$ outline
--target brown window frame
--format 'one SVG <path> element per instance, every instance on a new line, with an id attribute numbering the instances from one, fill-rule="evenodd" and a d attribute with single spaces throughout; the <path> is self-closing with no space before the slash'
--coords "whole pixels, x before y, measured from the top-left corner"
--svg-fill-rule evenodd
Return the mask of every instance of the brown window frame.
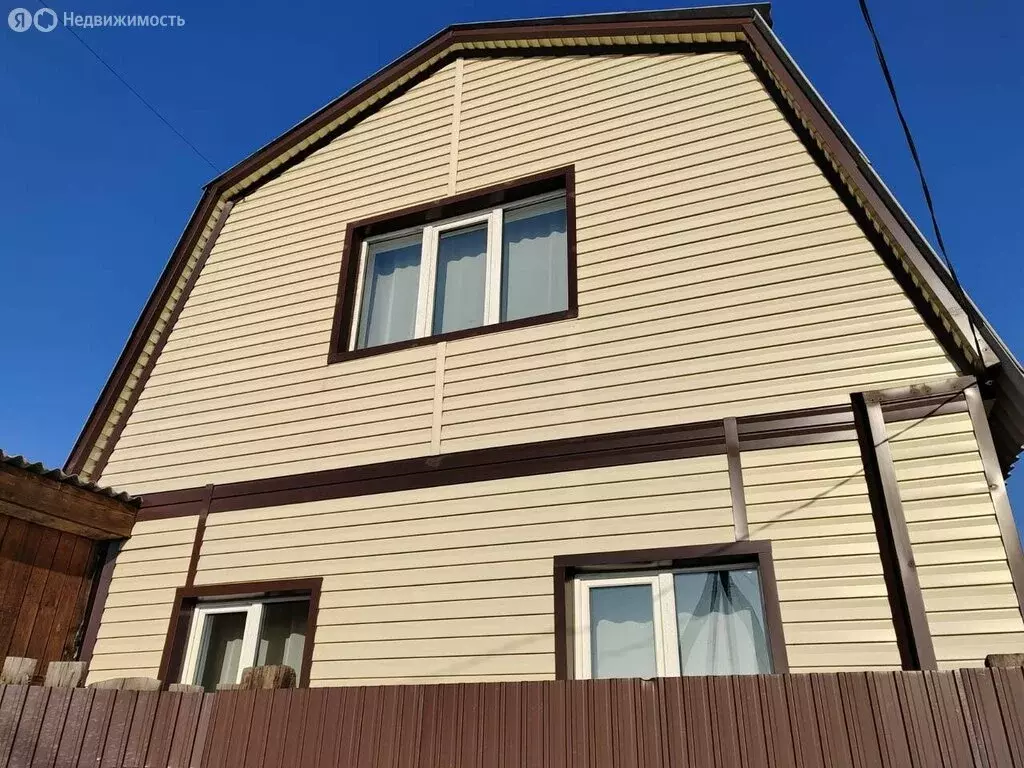
<path id="1" fill-rule="evenodd" d="M 245 582 L 185 587 L 176 590 L 172 611 L 161 659 L 158 676 L 165 688 L 170 684 L 178 681 L 191 628 L 194 611 L 200 600 L 230 600 L 246 598 L 309 597 L 306 638 L 304 643 L 301 670 L 296 670 L 298 687 L 308 687 L 322 582 L 322 578 L 314 578 Z"/>
<path id="2" fill-rule="evenodd" d="M 764 613 L 773 673 L 786 673 L 789 669 L 788 660 L 770 541 L 743 541 L 706 545 L 699 545 L 558 556 L 553 559 L 556 680 L 574 680 L 574 591 L 572 584 L 575 576 L 582 573 L 592 573 L 596 570 L 644 568 L 653 569 L 716 567 L 724 565 L 747 564 L 757 567 L 761 584 Z"/>
<path id="3" fill-rule="evenodd" d="M 575 189 L 574 166 L 559 168 L 354 222 L 347 224 L 328 357 L 329 364 L 453 340 L 574 318 L 578 316 L 576 238 Z M 348 349 L 348 342 L 354 322 L 355 295 L 362 244 L 366 238 L 423 225 L 504 205 L 561 189 L 565 190 L 568 285 L 567 309 L 556 312 L 360 349 Z"/>

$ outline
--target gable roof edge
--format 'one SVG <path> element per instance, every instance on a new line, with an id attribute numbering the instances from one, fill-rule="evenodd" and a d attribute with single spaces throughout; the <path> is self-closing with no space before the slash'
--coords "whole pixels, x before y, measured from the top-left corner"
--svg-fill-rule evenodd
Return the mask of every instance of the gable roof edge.
<path id="1" fill-rule="evenodd" d="M 994 435 L 1005 471 L 1009 470 L 1024 440 L 1024 375 L 1018 362 L 966 294 L 959 290 L 945 266 L 878 176 L 855 142 L 778 40 L 761 12 L 765 5 L 735 5 L 654 13 L 672 17 L 636 24 L 651 15 L 646 12 L 450 26 L 428 39 L 210 182 L 132 332 L 65 465 L 65 471 L 89 477 L 101 471 L 111 448 L 144 384 L 147 365 L 154 361 L 199 265 L 206 255 L 232 201 L 239 193 L 288 164 L 414 78 L 456 52 L 477 45 L 499 49 L 509 46 L 509 34 L 525 34 L 530 46 L 558 31 L 589 30 L 577 39 L 611 31 L 633 37 L 665 37 L 657 30 L 684 25 L 706 39 L 726 28 L 748 44 L 774 79 L 784 73 L 807 102 L 808 118 L 819 118 L 823 129 L 832 137 L 814 137 L 926 298 L 941 308 L 940 316 L 967 357 L 976 360 L 978 372 L 998 362 L 1002 373 L 995 385 L 997 395 L 992 417 Z M 968 319 L 975 324 L 985 342 L 981 362 L 974 351 Z M 824 144 L 837 144 L 847 157 L 835 157 Z M 729 9 L 726 18 L 708 15 L 705 11 Z M 780 82 L 781 91 L 792 96 L 793 87 Z M 806 111 L 792 105 L 798 114 Z"/>
<path id="2" fill-rule="evenodd" d="M 845 127 L 817 91 L 767 23 L 756 12 L 746 36 L 753 49 L 762 56 L 770 51 L 812 109 L 849 157 L 834 157 L 828 146 L 820 146 L 829 155 L 862 205 L 903 264 L 913 270 L 911 274 L 920 288 L 934 299 L 956 326 L 955 337 L 969 358 L 974 359 L 979 380 L 988 385 L 988 395 L 994 401 L 989 417 L 1003 472 L 1008 474 L 1024 444 L 1024 369 L 974 302 L 958 284 L 947 267 L 886 185 Z M 972 324 L 977 331 L 981 358 L 974 346 Z M 777 77 L 779 68 L 766 61 L 764 66 Z M 854 171 L 860 173 L 864 184 L 852 177 Z"/>

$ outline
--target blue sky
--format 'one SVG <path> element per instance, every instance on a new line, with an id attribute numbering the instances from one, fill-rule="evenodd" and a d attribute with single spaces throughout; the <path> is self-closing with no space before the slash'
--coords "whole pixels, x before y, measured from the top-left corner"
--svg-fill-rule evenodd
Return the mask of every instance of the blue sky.
<path id="1" fill-rule="evenodd" d="M 5 331 L 0 335 L 0 446 L 53 465 L 62 464 L 199 196 L 215 172 L 151 114 L 64 29 L 17 34 L 3 25 L 0 32 L 0 312 Z M 668 2 L 639 3 L 634 0 L 559 0 L 478 4 L 466 1 L 338 3 L 248 1 L 139 3 L 86 0 L 54 9 L 82 14 L 175 13 L 186 19 L 185 27 L 164 29 L 79 29 L 79 33 L 222 171 L 442 27 L 453 22 L 664 7 Z M 1009 0 L 982 0 L 970 3 L 874 0 L 872 11 L 927 170 L 947 243 L 965 286 L 1019 358 L 1024 354 L 1024 288 L 1019 227 L 1024 210 L 1024 145 L 1019 139 L 1024 110 L 1024 74 Z M 776 31 L 915 220 L 929 233 L 921 192 L 855 0 L 781 0 L 773 5 Z M 1010 483 L 1018 508 L 1024 508 L 1024 479 Z"/>

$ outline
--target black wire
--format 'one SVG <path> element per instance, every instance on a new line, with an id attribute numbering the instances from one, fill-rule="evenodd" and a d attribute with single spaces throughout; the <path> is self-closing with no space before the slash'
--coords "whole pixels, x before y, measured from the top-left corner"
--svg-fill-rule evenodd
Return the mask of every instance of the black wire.
<path id="1" fill-rule="evenodd" d="M 81 37 L 70 26 L 62 25 L 71 34 L 112 74 L 148 109 L 172 131 L 201 159 L 217 173 L 221 173 L 221 169 L 214 164 L 166 118 L 134 88 Z M 37 5 L 44 7 L 40 0 L 36 0 Z"/>
<path id="2" fill-rule="evenodd" d="M 918 173 L 925 201 L 929 212 L 937 243 L 959 294 L 973 337 L 979 361 L 983 361 L 980 343 L 967 296 L 945 247 L 929 187 L 927 183 L 920 157 L 909 126 L 903 112 L 897 95 L 895 86 L 877 34 L 870 16 L 866 0 L 859 0 L 860 9 L 873 42 L 879 63 Z"/>

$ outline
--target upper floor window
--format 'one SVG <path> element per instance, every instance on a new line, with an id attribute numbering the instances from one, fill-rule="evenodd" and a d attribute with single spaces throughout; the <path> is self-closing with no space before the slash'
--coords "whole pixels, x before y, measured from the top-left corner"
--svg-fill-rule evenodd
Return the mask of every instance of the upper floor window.
<path id="1" fill-rule="evenodd" d="M 575 313 L 575 278 L 571 172 L 564 170 L 513 183 L 350 226 L 342 274 L 332 359 L 467 335 L 486 329 L 498 329 L 567 317 Z"/>

